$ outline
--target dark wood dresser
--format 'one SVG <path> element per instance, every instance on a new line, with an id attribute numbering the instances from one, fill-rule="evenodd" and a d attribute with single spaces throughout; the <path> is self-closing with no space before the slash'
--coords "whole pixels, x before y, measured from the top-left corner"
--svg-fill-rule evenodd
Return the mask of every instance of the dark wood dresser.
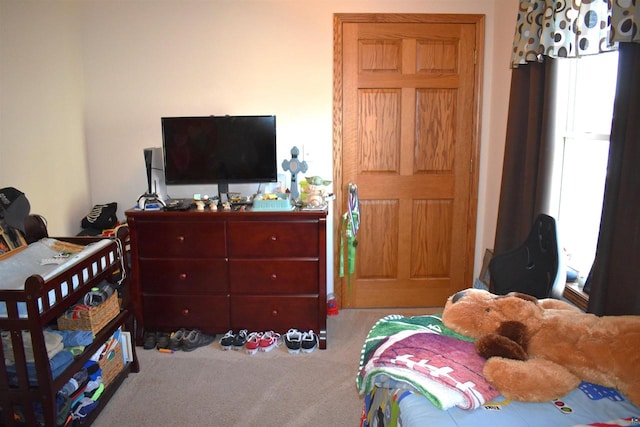
<path id="1" fill-rule="evenodd" d="M 126 214 L 131 236 L 132 298 L 138 313 L 138 346 L 142 343 L 143 330 L 172 332 L 180 328 L 199 329 L 207 333 L 221 334 L 228 330 L 275 331 L 285 334 L 291 327 L 305 332 L 311 329 L 320 336 L 320 348 L 326 348 L 326 212 L 308 211 L 274 212 L 247 211 L 150 211 L 128 210 Z"/>

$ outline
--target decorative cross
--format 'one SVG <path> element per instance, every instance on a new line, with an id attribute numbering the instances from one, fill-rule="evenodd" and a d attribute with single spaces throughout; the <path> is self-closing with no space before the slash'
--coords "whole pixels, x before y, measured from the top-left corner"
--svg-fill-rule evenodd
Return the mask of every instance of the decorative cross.
<path id="1" fill-rule="evenodd" d="M 306 161 L 302 161 L 298 160 L 299 150 L 295 145 L 291 150 L 292 159 L 288 160 L 284 160 L 282 164 L 284 171 L 290 171 L 291 175 L 291 182 L 290 187 L 291 197 L 296 201 L 299 197 L 299 191 L 297 181 L 297 174 L 301 172 L 304 173 L 307 171 L 307 165 Z"/>

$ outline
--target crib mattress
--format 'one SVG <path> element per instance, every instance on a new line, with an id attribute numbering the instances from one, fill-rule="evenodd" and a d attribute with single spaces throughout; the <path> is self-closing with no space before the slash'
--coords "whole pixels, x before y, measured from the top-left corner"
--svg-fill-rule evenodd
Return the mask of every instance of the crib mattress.
<path id="1" fill-rule="evenodd" d="M 31 244 L 23 250 L 5 259 L 0 262 L 0 290 L 24 290 L 25 281 L 30 276 L 35 274 L 39 275 L 46 281 L 53 277 L 57 274 L 86 259 L 112 243 L 110 239 L 103 239 L 85 246 L 80 252 L 71 255 L 61 264 L 43 264 L 41 260 L 52 258 L 60 252 L 54 249 L 56 239 L 46 238 Z M 63 283 L 60 288 L 64 297 L 79 285 L 77 283 Z M 6 303 L 0 300 L 0 318 L 7 317 Z M 25 304 L 19 304 L 19 315 L 23 318 L 27 316 Z M 51 292 L 48 296 L 50 305 L 55 305 L 55 293 Z M 115 259 L 110 259 L 103 262 L 114 263 Z"/>

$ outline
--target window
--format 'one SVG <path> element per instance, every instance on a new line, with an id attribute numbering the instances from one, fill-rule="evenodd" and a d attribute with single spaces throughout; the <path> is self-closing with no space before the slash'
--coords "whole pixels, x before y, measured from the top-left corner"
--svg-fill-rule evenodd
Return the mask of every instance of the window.
<path id="1" fill-rule="evenodd" d="M 607 165 L 610 133 L 616 82 L 618 55 L 616 51 L 577 59 L 563 59 L 558 61 L 558 90 L 556 102 L 555 145 L 550 206 L 550 211 L 558 220 L 559 236 L 568 256 L 568 265 L 578 271 L 583 280 L 588 274 L 594 259 L 599 230 Z M 574 82 L 567 85 L 562 82 Z"/>

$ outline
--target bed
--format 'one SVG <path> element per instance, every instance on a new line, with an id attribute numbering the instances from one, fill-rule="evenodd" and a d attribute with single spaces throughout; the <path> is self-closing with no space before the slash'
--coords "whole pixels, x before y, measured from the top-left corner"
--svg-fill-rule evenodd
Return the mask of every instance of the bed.
<path id="1" fill-rule="evenodd" d="M 502 397 L 482 376 L 483 359 L 476 353 L 471 339 L 458 334 L 444 326 L 439 315 L 406 317 L 392 314 L 381 319 L 371 328 L 363 345 L 356 381 L 357 388 L 364 397 L 364 404 L 361 427 L 403 426 L 467 427 L 488 426 L 503 427 L 566 426 L 640 426 L 640 410 L 615 390 L 584 382 L 569 394 L 555 401 L 536 403 L 509 401 Z"/>
<path id="2" fill-rule="evenodd" d="M 92 339 L 81 353 L 61 358 L 56 356 L 67 352 L 59 352 L 51 358 L 50 329 L 56 327 L 57 319 L 78 302 L 91 288 L 104 281 L 126 283 L 127 264 L 123 243 L 128 233 L 127 227 L 121 227 L 114 238 L 73 237 L 69 238 L 45 238 L 35 241 L 20 251 L 0 261 L 0 329 L 4 338 L 0 343 L 0 425 L 57 425 L 57 394 L 72 376 L 87 364 L 122 329 L 134 332 L 132 312 L 123 286 L 122 303 L 114 318 L 98 331 L 90 333 Z M 103 392 L 98 405 L 81 423 L 89 425 L 129 372 L 137 372 L 139 368 L 134 346 L 122 370 Z M 72 246 L 80 251 L 60 256 L 64 248 Z"/>

